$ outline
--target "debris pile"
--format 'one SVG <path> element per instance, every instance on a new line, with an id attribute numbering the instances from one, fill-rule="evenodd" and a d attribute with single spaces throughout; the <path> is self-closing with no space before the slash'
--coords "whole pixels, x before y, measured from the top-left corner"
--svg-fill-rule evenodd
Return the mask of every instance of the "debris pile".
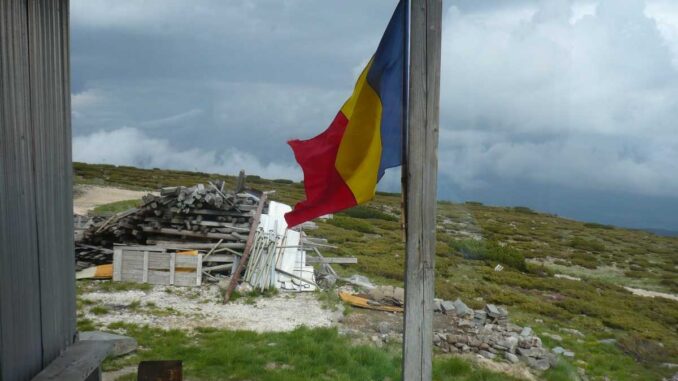
<path id="1" fill-rule="evenodd" d="M 206 185 L 200 184 L 190 187 L 168 187 L 160 189 L 160 196 L 149 194 L 143 197 L 142 206 L 115 215 L 101 223 L 92 225 L 83 234 L 82 243 L 109 248 L 115 243 L 132 244 L 160 244 L 170 242 L 184 242 L 188 240 L 199 242 L 215 242 L 219 240 L 226 242 L 242 243 L 243 247 L 251 227 L 251 219 L 258 202 L 259 196 L 250 192 L 229 192 L 224 190 L 224 183 L 219 181 Z"/>
<path id="2" fill-rule="evenodd" d="M 331 270 L 329 263 L 319 253 L 317 246 L 326 246 L 305 237 L 302 229 L 288 230 L 283 215 L 291 210 L 290 206 L 273 201 L 267 202 L 265 192 L 247 189 L 241 181 L 235 191 L 225 190 L 223 180 L 187 187 L 182 186 L 161 188 L 157 195 L 149 194 L 143 197 L 142 205 L 103 219 L 93 219 L 73 218 L 79 231 L 76 241 L 76 266 L 79 271 L 92 267 L 113 264 L 113 280 L 178 285 L 200 285 L 203 279 L 219 282 L 223 277 L 235 275 L 234 282 L 239 281 L 239 275 L 243 273 L 243 281 L 254 289 L 263 290 L 270 288 L 300 291 L 315 289 L 314 267 L 306 265 L 306 251 L 313 250 L 319 255 L 311 261 Z M 97 271 L 80 272 L 80 276 L 85 277 Z"/>
<path id="3" fill-rule="evenodd" d="M 466 306 L 460 299 L 452 302 L 436 300 L 436 309 L 450 317 L 445 327 L 434 332 L 434 345 L 447 353 L 476 353 L 486 358 L 499 360 L 503 359 L 511 363 L 522 361 L 532 368 L 540 370 L 546 370 L 555 364 L 557 356 L 542 345 L 541 339 L 535 335 L 530 327 L 522 327 L 508 322 L 508 313 L 504 308 L 488 303 L 483 310 L 473 310 Z"/>

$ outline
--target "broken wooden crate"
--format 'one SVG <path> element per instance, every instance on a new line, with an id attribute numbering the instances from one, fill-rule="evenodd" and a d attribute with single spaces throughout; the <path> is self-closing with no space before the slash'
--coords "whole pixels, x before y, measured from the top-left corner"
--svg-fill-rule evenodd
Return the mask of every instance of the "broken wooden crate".
<path id="1" fill-rule="evenodd" d="M 113 281 L 123 281 L 161 285 L 194 286 L 200 286 L 202 282 L 202 262 L 203 256 L 196 251 L 174 252 L 168 252 L 166 248 L 149 246 L 115 247 L 113 257 Z"/>

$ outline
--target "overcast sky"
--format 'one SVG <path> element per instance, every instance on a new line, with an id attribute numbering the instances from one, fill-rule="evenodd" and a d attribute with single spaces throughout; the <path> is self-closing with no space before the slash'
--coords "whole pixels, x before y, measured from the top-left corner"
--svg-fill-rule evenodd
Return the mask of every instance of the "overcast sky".
<path id="1" fill-rule="evenodd" d="M 458 201 L 475 200 L 504 205 L 524 205 L 574 218 L 631 226 L 678 230 L 678 2 L 672 0 L 530 1 L 496 1 L 450 0 L 444 2 L 439 165 L 439 198 Z M 396 2 L 392 0 L 211 0 L 71 0 L 72 101 L 75 161 L 183 169 L 233 174 L 240 169 L 269 178 L 301 179 L 301 173 L 286 142 L 289 138 L 309 138 L 324 130 L 351 91 L 358 73 L 374 51 Z M 380 187 L 384 190 L 398 191 L 399 172 L 391 170 Z"/>

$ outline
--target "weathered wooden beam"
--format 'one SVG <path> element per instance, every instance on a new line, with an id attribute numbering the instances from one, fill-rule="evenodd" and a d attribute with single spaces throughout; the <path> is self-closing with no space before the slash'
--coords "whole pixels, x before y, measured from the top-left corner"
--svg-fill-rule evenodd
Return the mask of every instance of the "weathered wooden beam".
<path id="1" fill-rule="evenodd" d="M 332 264 L 356 264 L 358 261 L 356 257 L 316 257 L 306 256 L 306 263 L 309 264 L 317 263 Z"/>
<path id="2" fill-rule="evenodd" d="M 263 193 L 253 219 L 252 225 L 242 257 L 238 262 L 236 269 L 232 274 L 230 282 L 224 296 L 224 303 L 228 302 L 232 293 L 237 285 L 237 283 L 243 270 L 251 251 L 261 215 L 267 198 L 267 194 Z"/>
<path id="3" fill-rule="evenodd" d="M 100 365 L 113 348 L 113 341 L 88 340 L 77 342 L 70 346 L 57 358 L 53 361 L 36 376 L 31 381 L 82 381 L 90 379 L 101 379 L 99 378 L 88 378 L 95 374 L 100 374 Z"/>
<path id="4" fill-rule="evenodd" d="M 434 290 L 434 269 L 436 220 L 437 155 L 439 118 L 440 48 L 442 16 L 442 0 L 410 0 L 410 56 L 405 159 L 403 167 L 405 183 L 406 241 L 405 310 L 403 352 L 403 381 L 432 380 L 432 321 Z"/>

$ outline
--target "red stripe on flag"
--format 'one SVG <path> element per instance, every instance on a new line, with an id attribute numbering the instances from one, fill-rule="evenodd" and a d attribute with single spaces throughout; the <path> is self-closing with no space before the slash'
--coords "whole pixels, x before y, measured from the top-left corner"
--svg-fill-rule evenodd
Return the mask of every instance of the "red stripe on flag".
<path id="1" fill-rule="evenodd" d="M 349 120 L 343 113 L 339 112 L 327 130 L 312 139 L 306 140 L 293 140 L 288 142 L 292 149 L 296 159 L 304 172 L 304 183 L 307 199 L 296 204 L 294 210 L 285 214 L 285 218 L 289 227 L 293 226 L 323 215 L 345 209 L 356 205 L 355 197 L 336 169 L 335 162 L 340 143 Z"/>

